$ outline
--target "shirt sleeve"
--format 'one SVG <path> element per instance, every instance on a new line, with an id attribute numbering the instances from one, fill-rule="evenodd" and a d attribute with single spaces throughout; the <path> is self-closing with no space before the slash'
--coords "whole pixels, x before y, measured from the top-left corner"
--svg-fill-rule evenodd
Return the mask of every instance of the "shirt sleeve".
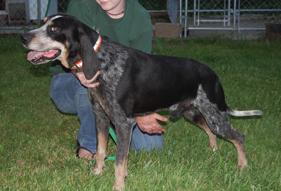
<path id="1" fill-rule="evenodd" d="M 136 12 L 134 17 L 131 19 L 134 20 L 130 23 L 131 25 L 131 30 L 130 45 L 131 47 L 142 51 L 147 53 L 151 53 L 152 49 L 153 28 L 153 26 L 151 22 L 151 18 L 148 12 L 143 8 L 142 8 L 137 12 Z"/>
<path id="2" fill-rule="evenodd" d="M 77 5 L 77 0 L 71 0 L 68 5 L 67 8 L 66 13 L 72 16 L 78 17 L 78 19 L 80 15 L 79 14 L 83 11 L 80 11 L 76 8 L 80 6 Z"/>
<path id="3" fill-rule="evenodd" d="M 76 4 L 73 2 L 76 2 L 72 0 L 72 1 L 69 2 L 67 7 L 66 12 L 67 14 L 71 14 L 72 16 L 73 12 L 75 12 L 75 6 L 72 4 Z"/>

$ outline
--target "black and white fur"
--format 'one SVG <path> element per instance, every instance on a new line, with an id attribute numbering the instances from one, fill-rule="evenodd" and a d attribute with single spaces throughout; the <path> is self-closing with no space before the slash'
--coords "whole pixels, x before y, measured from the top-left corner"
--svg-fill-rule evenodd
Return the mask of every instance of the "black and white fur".
<path id="1" fill-rule="evenodd" d="M 121 191 L 124 187 L 124 181 L 127 174 L 127 162 L 132 126 L 135 122 L 135 116 L 152 112 L 168 107 L 172 116 L 181 116 L 196 124 L 208 134 L 212 149 L 217 149 L 216 136 L 221 137 L 233 143 L 237 151 L 238 157 L 238 166 L 243 169 L 247 164 L 244 148 L 244 136 L 232 127 L 228 119 L 229 115 L 236 116 L 252 116 L 261 115 L 261 111 L 256 110 L 244 111 L 231 110 L 226 104 L 223 89 L 218 77 L 208 66 L 191 59 L 171 57 L 147 54 L 137 50 L 123 46 L 105 37 L 98 52 L 92 50 L 99 36 L 97 32 L 70 16 L 64 15 L 56 15 L 46 19 L 45 23 L 42 27 L 22 35 L 24 46 L 33 51 L 48 51 L 52 49 L 58 49 L 60 54 L 50 58 L 35 59 L 34 64 L 44 63 L 50 60 L 59 59 L 66 68 L 71 68 L 74 61 L 81 58 L 83 62 L 83 71 L 87 79 L 91 79 L 97 71 L 101 71 L 101 75 L 98 80 L 101 86 L 89 90 L 96 116 L 96 124 L 98 132 L 98 147 L 96 155 L 96 164 L 94 168 L 95 174 L 101 174 L 104 166 L 104 160 L 106 156 L 106 147 L 108 135 L 108 130 L 110 123 L 114 124 L 118 139 L 114 189 Z"/>

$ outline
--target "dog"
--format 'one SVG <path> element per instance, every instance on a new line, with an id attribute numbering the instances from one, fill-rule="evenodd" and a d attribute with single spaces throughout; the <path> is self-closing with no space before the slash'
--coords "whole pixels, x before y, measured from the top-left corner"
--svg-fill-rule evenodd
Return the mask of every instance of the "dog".
<path id="1" fill-rule="evenodd" d="M 100 75 L 96 80 L 100 84 L 97 88 L 89 88 L 89 94 L 95 111 L 98 136 L 98 144 L 96 156 L 96 164 L 93 170 L 96 175 L 102 174 L 106 152 L 106 148 L 110 123 L 114 125 L 117 135 L 117 151 L 115 169 L 115 183 L 112 189 L 123 190 L 127 173 L 127 162 L 132 129 L 136 116 L 151 113 L 166 108 L 172 117 L 183 117 L 202 128 L 208 135 L 211 148 L 217 149 L 216 137 L 218 136 L 230 142 L 235 146 L 238 157 L 238 165 L 241 170 L 247 165 L 247 161 L 244 148 L 244 136 L 232 127 L 229 121 L 229 116 L 259 116 L 263 113 L 259 110 L 238 111 L 230 109 L 226 103 L 223 88 L 216 73 L 207 66 L 192 59 L 153 55 L 121 45 L 104 36 L 99 35 L 96 31 L 71 16 L 59 14 L 45 18 L 43 26 L 23 34 L 21 38 L 23 44 L 29 51 L 26 58 L 35 65 L 43 64 L 55 60 L 60 60 L 61 64 L 66 68 L 82 70 L 89 81 L 100 71 Z"/>

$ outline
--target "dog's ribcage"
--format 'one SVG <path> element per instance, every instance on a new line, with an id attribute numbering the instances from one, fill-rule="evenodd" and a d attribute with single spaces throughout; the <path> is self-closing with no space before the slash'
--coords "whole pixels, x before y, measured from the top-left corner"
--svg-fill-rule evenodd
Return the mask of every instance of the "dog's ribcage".
<path id="1" fill-rule="evenodd" d="M 124 111 L 123 110 L 117 101 L 116 94 L 116 90 L 119 82 L 124 72 L 126 65 L 126 61 L 128 58 L 128 52 L 124 48 L 119 45 L 113 43 L 105 42 L 97 54 L 99 60 L 99 64 L 98 68 L 101 72 L 100 80 L 100 86 L 96 89 L 90 90 L 91 95 L 95 101 L 99 103 L 111 121 L 114 123 L 114 117 L 117 117 L 116 114 Z"/>

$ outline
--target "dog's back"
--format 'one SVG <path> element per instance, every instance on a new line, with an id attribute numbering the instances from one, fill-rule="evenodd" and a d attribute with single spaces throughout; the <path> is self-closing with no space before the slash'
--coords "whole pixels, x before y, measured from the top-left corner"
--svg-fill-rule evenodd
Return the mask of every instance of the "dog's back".
<path id="1" fill-rule="evenodd" d="M 158 109 L 165 108 L 182 101 L 188 99 L 192 100 L 196 97 L 199 85 L 201 85 L 207 94 L 208 98 L 214 103 L 218 105 L 221 110 L 225 111 L 227 108 L 224 97 L 224 94 L 217 76 L 208 66 L 191 59 L 180 58 L 154 55 L 149 55 L 135 50 L 130 54 L 130 59 L 128 59 L 124 69 L 123 77 L 119 80 L 119 88 L 116 89 L 120 104 L 128 116 L 132 116 L 136 114 L 154 111 Z M 126 101 L 131 103 L 126 103 Z"/>

